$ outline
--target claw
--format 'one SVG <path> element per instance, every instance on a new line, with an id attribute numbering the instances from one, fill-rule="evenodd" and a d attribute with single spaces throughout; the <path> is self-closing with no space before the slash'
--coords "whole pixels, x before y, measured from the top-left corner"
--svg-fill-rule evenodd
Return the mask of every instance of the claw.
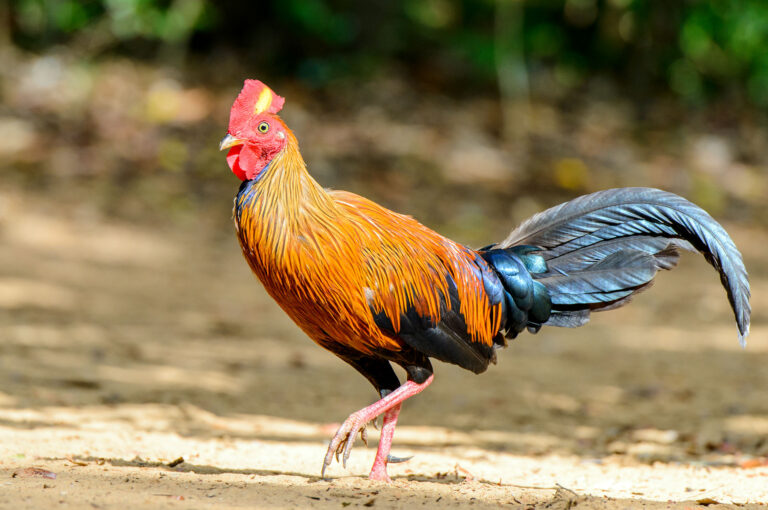
<path id="1" fill-rule="evenodd" d="M 325 472 L 328 466 L 330 465 L 331 461 L 330 462 L 326 453 L 326 457 L 324 459 L 323 464 L 321 470 L 321 479 L 325 479 Z"/>
<path id="2" fill-rule="evenodd" d="M 390 455 L 387 455 L 387 463 L 403 463 L 408 461 L 412 459 L 413 457 L 414 456 L 402 457 L 398 457 Z"/>
<path id="3" fill-rule="evenodd" d="M 363 441 L 367 444 L 367 433 L 365 429 L 365 424 L 361 425 L 361 420 L 355 415 L 351 415 L 339 428 L 331 440 L 324 460 L 321 476 L 324 476 L 325 471 L 332 462 L 334 458 L 346 468 L 346 464 L 356 437 L 359 432 Z"/>
<path id="4" fill-rule="evenodd" d="M 380 441 L 376 459 L 370 475 L 371 479 L 389 481 L 386 471 L 386 461 L 394 463 L 408 461 L 410 457 L 401 459 L 396 457 L 388 456 L 395 425 L 400 408 L 402 402 L 425 389 L 432 381 L 434 377 L 431 373 L 424 382 L 419 383 L 409 380 L 394 391 L 382 391 L 380 400 L 350 415 L 339 428 L 331 440 L 324 458 L 321 475 L 324 479 L 327 467 L 332 463 L 335 455 L 337 461 L 341 460 L 344 467 L 350 455 L 351 449 L 359 432 L 363 441 L 367 444 L 367 432 L 365 428 L 368 423 L 373 421 L 382 414 L 387 413 L 382 428 L 387 429 L 382 432 L 384 442 Z"/>
<path id="5" fill-rule="evenodd" d="M 354 443 L 355 438 L 356 434 L 349 436 L 346 441 L 344 445 L 343 451 L 342 462 L 343 467 L 346 468 L 346 464 L 351 452 L 351 449 Z"/>

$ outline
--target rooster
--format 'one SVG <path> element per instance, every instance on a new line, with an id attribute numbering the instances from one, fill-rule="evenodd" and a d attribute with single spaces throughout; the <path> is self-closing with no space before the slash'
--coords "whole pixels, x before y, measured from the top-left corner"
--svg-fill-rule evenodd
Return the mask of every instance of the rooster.
<path id="1" fill-rule="evenodd" d="M 700 251 L 719 274 L 734 313 L 742 346 L 750 328 L 749 280 L 740 253 L 726 231 L 702 209 L 675 194 L 648 188 L 611 189 L 583 196 L 540 213 L 519 225 L 504 241 L 476 251 L 444 237 L 412 219 L 349 192 L 324 189 L 310 176 L 294 135 L 278 115 L 285 101 L 259 80 L 248 80 L 232 106 L 227 134 L 219 144 L 233 173 L 242 181 L 233 206 L 237 236 L 246 260 L 269 294 L 311 339 L 355 368 L 374 386 L 381 399 L 347 417 L 332 438 L 323 461 L 321 477 L 335 457 L 345 464 L 358 433 L 365 440 L 365 425 L 383 415 L 380 440 L 369 479 L 389 481 L 386 463 L 401 460 L 388 456 L 402 402 L 429 387 L 434 378 L 431 359 L 442 360 L 479 374 L 496 361 L 496 350 L 525 330 L 535 334 L 543 326 L 577 327 L 587 323 L 590 313 L 618 308 L 651 284 L 658 270 L 674 268 L 681 250 Z M 391 364 L 403 367 L 408 379 L 401 384 Z"/>

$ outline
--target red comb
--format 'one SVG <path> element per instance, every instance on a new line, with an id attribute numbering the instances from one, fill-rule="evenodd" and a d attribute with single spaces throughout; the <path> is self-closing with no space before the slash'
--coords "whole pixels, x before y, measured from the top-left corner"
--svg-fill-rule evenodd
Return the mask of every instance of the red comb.
<path id="1" fill-rule="evenodd" d="M 245 80 L 243 88 L 236 99 L 231 109 L 229 126 L 230 130 L 245 125 L 251 117 L 258 114 L 265 113 L 276 114 L 282 109 L 285 99 L 277 95 L 265 84 L 258 80 L 249 80 Z"/>

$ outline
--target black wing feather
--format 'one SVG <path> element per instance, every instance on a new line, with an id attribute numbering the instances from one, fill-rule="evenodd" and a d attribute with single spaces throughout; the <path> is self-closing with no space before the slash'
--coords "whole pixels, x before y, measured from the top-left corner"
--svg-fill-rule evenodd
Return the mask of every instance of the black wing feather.
<path id="1" fill-rule="evenodd" d="M 469 332 L 464 316 L 459 312 L 461 306 L 456 285 L 449 273 L 445 275 L 448 286 L 448 296 L 440 294 L 440 321 L 435 321 L 430 317 L 420 315 L 412 304 L 408 305 L 405 311 L 400 317 L 400 328 L 396 332 L 392 323 L 385 313 L 373 313 L 374 322 L 387 335 L 399 338 L 410 347 L 429 357 L 455 364 L 477 373 L 485 371 L 490 363 L 496 359 L 493 347 L 474 340 Z"/>

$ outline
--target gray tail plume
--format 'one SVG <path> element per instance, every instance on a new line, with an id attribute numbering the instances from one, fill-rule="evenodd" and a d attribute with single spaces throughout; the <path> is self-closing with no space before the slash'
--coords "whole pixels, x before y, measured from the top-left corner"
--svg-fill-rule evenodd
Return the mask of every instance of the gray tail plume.
<path id="1" fill-rule="evenodd" d="M 735 315 L 740 343 L 744 346 L 750 323 L 750 291 L 747 273 L 740 253 L 724 228 L 702 209 L 677 195 L 652 188 L 622 188 L 602 191 L 580 197 L 535 215 L 516 228 L 497 248 L 507 248 L 521 244 L 535 246 L 546 262 L 547 271 L 531 275 L 548 290 L 552 304 L 552 312 L 545 325 L 576 327 L 587 322 L 591 311 L 609 310 L 626 304 L 634 294 L 648 287 L 659 269 L 670 269 L 677 264 L 680 249 L 701 252 L 709 263 L 717 270 Z"/>

